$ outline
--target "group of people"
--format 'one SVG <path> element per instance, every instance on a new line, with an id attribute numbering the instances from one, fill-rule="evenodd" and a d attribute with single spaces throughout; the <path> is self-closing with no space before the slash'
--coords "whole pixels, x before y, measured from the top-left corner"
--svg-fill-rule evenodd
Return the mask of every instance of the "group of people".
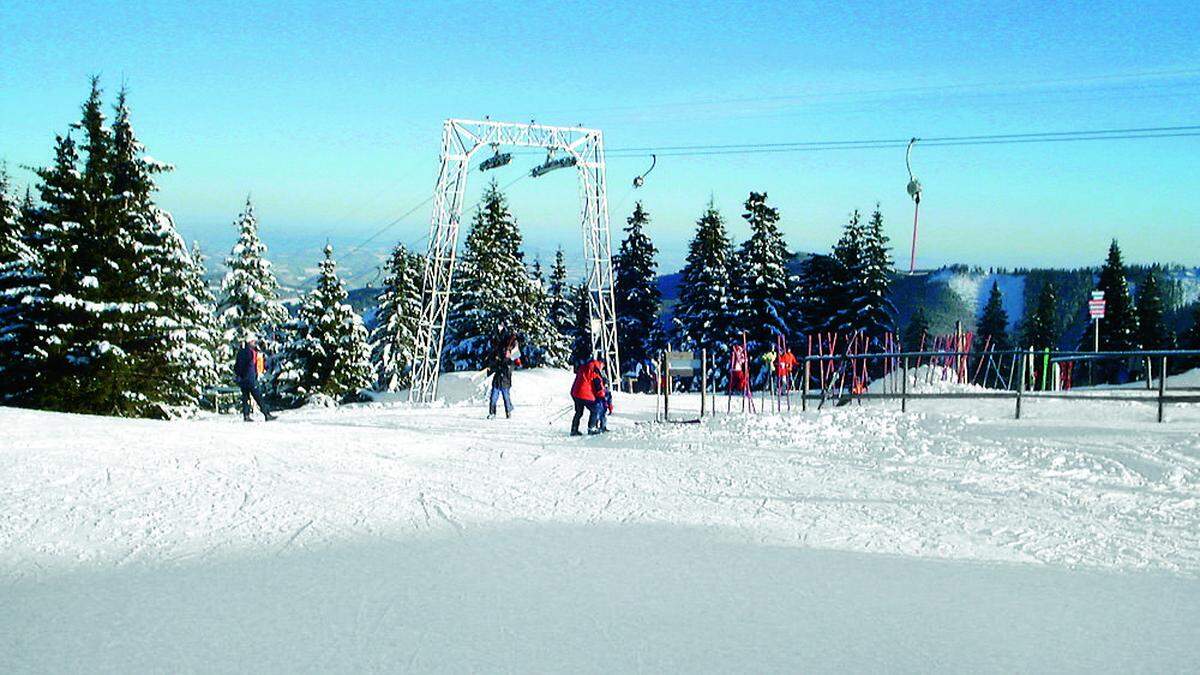
<path id="1" fill-rule="evenodd" d="M 791 390 L 791 378 L 798 363 L 797 359 L 790 349 L 785 347 L 779 350 L 770 349 L 761 357 L 767 372 L 774 375 L 773 391 L 785 392 Z M 731 346 L 729 392 L 749 392 L 749 359 L 745 346 L 736 343 Z"/>
<path id="2" fill-rule="evenodd" d="M 607 417 L 613 410 L 611 389 L 605 375 L 606 361 L 601 355 L 578 364 L 570 393 L 575 407 L 571 427 L 571 436 L 583 435 L 580 426 L 584 413 L 588 413 L 587 430 L 589 435 L 603 433 L 608 430 Z M 485 360 L 485 374 L 492 375 L 487 418 L 491 419 L 496 416 L 499 402 L 503 400 L 505 417 L 511 418 L 513 408 L 511 393 L 514 368 L 521 367 L 521 353 L 517 337 L 500 324 L 494 345 Z"/>
<path id="3" fill-rule="evenodd" d="M 570 391 L 574 405 L 574 414 L 571 426 L 571 436 L 581 436 L 580 424 L 584 411 L 588 413 L 587 434 L 592 435 L 607 432 L 607 417 L 613 410 L 611 389 L 604 373 L 607 361 L 601 356 L 597 356 L 577 366 L 574 382 Z"/>
<path id="4" fill-rule="evenodd" d="M 613 410 L 612 393 L 605 375 L 606 361 L 601 355 L 579 364 L 570 392 L 575 408 L 571 426 L 571 436 L 583 435 L 580 426 L 584 412 L 588 413 L 587 428 L 588 435 L 607 432 L 607 417 Z M 521 366 L 521 354 L 518 338 L 501 324 L 493 347 L 485 360 L 485 373 L 492 377 L 487 418 L 496 417 L 498 405 L 502 399 L 505 418 L 511 418 L 513 407 L 511 392 L 514 369 Z M 265 358 L 255 335 L 247 335 L 236 356 L 234 373 L 241 392 L 241 408 L 244 420 L 248 422 L 253 420 L 251 403 L 252 399 L 268 422 L 276 419 L 265 402 L 258 385 L 259 378 L 265 371 Z"/>

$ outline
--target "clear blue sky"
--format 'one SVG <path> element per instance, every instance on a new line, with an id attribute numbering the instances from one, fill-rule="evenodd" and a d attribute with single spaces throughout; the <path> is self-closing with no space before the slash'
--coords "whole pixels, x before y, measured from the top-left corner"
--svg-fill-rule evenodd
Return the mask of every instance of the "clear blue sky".
<path id="1" fill-rule="evenodd" d="M 160 199 L 187 235 L 223 250 L 233 239 L 231 224 L 247 192 L 254 195 L 268 243 L 311 242 L 315 258 L 325 237 L 350 247 L 432 193 L 442 119 L 481 116 L 601 127 L 610 148 L 658 145 L 859 139 L 1197 124 L 1200 120 L 1200 3 L 1190 2 L 623 3 L 443 2 L 73 2 L 0 2 L 0 157 L 15 165 L 48 163 L 53 136 L 77 118 L 90 74 L 99 73 L 110 95 L 125 81 L 130 89 L 137 130 L 153 156 L 178 166 L 162 183 Z M 920 262 L 1027 265 L 1099 263 L 1111 236 L 1120 238 L 1130 260 L 1200 264 L 1200 138 L 935 148 L 918 146 L 914 165 L 924 184 Z M 827 249 L 849 210 L 881 202 L 898 259 L 906 259 L 912 211 L 901 149 L 664 159 L 635 198 L 628 185 L 648 160 L 613 158 L 608 165 L 613 224 L 622 224 L 636 197 L 644 199 L 666 267 L 677 267 L 696 218 L 711 194 L 741 239 L 740 203 L 749 190 L 766 190 L 779 209 L 793 249 Z M 546 255 L 559 243 L 578 250 L 576 189 L 569 171 L 515 184 L 510 198 L 532 252 Z M 427 229 L 427 207 L 384 235 L 383 241 L 416 241 Z M 536 160 L 526 157 L 497 178 L 506 183 Z M 475 172 L 469 200 L 483 182 Z"/>

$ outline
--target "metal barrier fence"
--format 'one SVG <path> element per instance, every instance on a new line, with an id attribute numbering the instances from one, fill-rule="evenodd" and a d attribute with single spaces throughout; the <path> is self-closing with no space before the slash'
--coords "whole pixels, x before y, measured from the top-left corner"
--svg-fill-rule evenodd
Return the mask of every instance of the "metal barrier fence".
<path id="1" fill-rule="evenodd" d="M 1013 399 L 1015 406 L 1015 418 L 1020 420 L 1024 399 L 1034 399 L 1143 401 L 1157 404 L 1158 422 L 1164 422 L 1164 406 L 1169 403 L 1200 403 L 1200 395 L 1167 395 L 1168 359 L 1200 359 L 1200 350 L 1159 350 L 1100 352 L 1059 352 L 1028 350 L 993 350 L 985 353 L 962 351 L 934 351 L 820 355 L 802 357 L 803 371 L 801 378 L 801 409 L 807 410 L 810 399 L 818 401 L 818 409 L 831 399 L 843 403 L 853 400 L 876 399 L 901 400 L 901 411 L 906 411 L 909 399 Z M 1149 390 L 1154 364 L 1158 365 L 1157 391 L 1149 395 L 1137 395 L 1141 389 L 1109 390 L 1070 393 L 1070 375 L 1075 363 L 1120 363 L 1132 359 L 1146 364 L 1147 386 Z M 986 391 L 909 392 L 910 375 L 956 380 L 960 384 L 976 384 Z M 1062 364 L 1067 364 L 1067 388 L 1062 387 Z M 867 391 L 867 385 L 883 381 L 876 391 Z M 1171 391 L 1200 391 L 1197 387 L 1180 387 Z M 980 372 L 985 374 L 980 385 Z"/>

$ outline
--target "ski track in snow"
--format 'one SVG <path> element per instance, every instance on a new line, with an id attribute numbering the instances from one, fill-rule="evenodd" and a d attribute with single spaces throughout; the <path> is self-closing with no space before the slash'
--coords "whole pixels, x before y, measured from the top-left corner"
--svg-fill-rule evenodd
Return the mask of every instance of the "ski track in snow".
<path id="1" fill-rule="evenodd" d="M 400 540 L 412 536 L 455 536 L 473 528 L 508 523 L 604 524 L 671 524 L 713 529 L 734 540 L 782 546 L 1109 570 L 1159 569 L 1190 578 L 1200 577 L 1200 406 L 1170 406 L 1167 425 L 1154 424 L 1152 407 L 1140 403 L 1027 401 L 1025 421 L 1011 420 L 1011 402 L 913 401 L 907 415 L 890 402 L 781 415 L 719 415 L 699 425 L 654 425 L 651 397 L 619 395 L 610 435 L 583 439 L 566 437 L 569 415 L 558 418 L 568 377 L 564 373 L 522 372 L 514 392 L 519 405 L 513 420 L 487 420 L 478 401 L 430 408 L 388 403 L 286 412 L 276 424 L 246 424 L 228 417 L 166 423 L 0 409 L 0 573 L 9 583 L 82 568 L 193 563 L 267 552 L 319 549 L 366 539 Z M 697 409 L 696 397 L 674 397 L 672 410 Z"/>

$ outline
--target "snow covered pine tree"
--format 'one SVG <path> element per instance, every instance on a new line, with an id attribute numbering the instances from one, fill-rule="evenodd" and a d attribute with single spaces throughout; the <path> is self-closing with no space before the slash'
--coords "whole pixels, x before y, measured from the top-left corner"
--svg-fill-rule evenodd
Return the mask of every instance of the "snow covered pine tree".
<path id="1" fill-rule="evenodd" d="M 565 263 L 565 257 L 561 247 L 556 250 L 554 263 L 551 269 L 547 287 L 548 317 L 556 331 L 564 348 L 564 353 L 572 352 L 572 343 L 575 333 L 575 312 L 571 297 L 571 288 L 568 282 L 568 273 Z"/>
<path id="2" fill-rule="evenodd" d="M 135 224 L 141 253 L 138 277 L 149 299 L 158 309 L 145 329 L 163 341 L 162 346 L 151 353 L 156 359 L 144 362 L 142 366 L 160 374 L 164 382 L 162 394 L 163 403 L 185 412 L 197 404 L 204 390 L 218 382 L 217 355 L 215 351 L 219 341 L 215 318 L 213 297 L 206 284 L 203 261 L 190 251 L 176 229 L 171 216 L 153 204 L 149 196 L 156 190 L 152 175 L 171 169 L 146 156 L 132 129 L 125 90 L 118 93 L 113 130 L 113 187 L 122 222 Z"/>
<path id="3" fill-rule="evenodd" d="M 226 348 L 223 357 L 227 376 L 231 379 L 234 349 L 246 335 L 260 336 L 259 347 L 269 352 L 275 348 L 270 344 L 265 344 L 288 319 L 288 312 L 278 300 L 278 283 L 271 269 L 271 264 L 266 258 L 267 248 L 259 237 L 257 221 L 249 195 L 243 210 L 235 224 L 239 231 L 238 239 L 225 261 L 226 272 L 221 285 L 222 299 L 218 307 L 218 320 L 224 332 L 223 341 Z"/>
<path id="4" fill-rule="evenodd" d="M 847 333 L 863 331 L 869 339 L 879 340 L 884 334 L 895 331 L 895 308 L 890 299 L 892 264 L 887 245 L 888 241 L 882 230 L 882 215 L 877 206 L 865 227 L 857 210 L 853 212 L 841 238 L 834 249 L 834 256 L 840 264 L 838 299 L 835 303 L 838 313 L 838 329 Z"/>
<path id="5" fill-rule="evenodd" d="M 1151 267 L 1138 290 L 1136 309 L 1138 328 L 1137 340 L 1143 350 L 1162 350 L 1175 348 L 1175 334 L 1167 327 L 1165 301 L 1159 280 L 1160 270 L 1156 265 Z"/>
<path id="6" fill-rule="evenodd" d="M 1003 297 L 997 282 L 994 281 L 988 300 L 982 312 L 978 323 L 976 332 L 978 336 L 990 345 L 989 349 L 1000 351 L 1012 349 L 1012 344 L 1008 334 L 1008 315 L 1003 306 Z M 982 342 L 978 348 L 983 349 Z"/>
<path id="7" fill-rule="evenodd" d="M 570 364 L 575 367 L 593 358 L 590 304 L 590 292 L 585 281 L 572 287 L 569 297 L 574 313 L 573 325 L 571 333 L 571 345 Z"/>
<path id="8" fill-rule="evenodd" d="M 171 168 L 148 157 L 133 133 L 124 91 L 118 98 L 116 124 L 110 128 L 106 122 L 98 81 L 94 79 L 79 126 L 85 138 L 86 160 L 82 160 L 70 135 L 57 137 L 55 165 L 37 170 L 42 206 L 30 209 L 28 237 L 38 256 L 31 269 L 37 282 L 26 286 L 14 339 L 5 346 L 4 367 L 14 367 L 16 396 L 23 404 L 66 411 L 145 416 L 167 416 L 192 408 L 205 381 L 201 349 L 204 306 L 190 300 L 192 262 L 168 215 L 153 203 L 153 175 Z"/>
<path id="9" fill-rule="evenodd" d="M 494 180 L 484 191 L 470 227 L 455 277 L 452 303 L 448 313 L 446 363 L 452 370 L 480 370 L 493 347 L 501 324 L 522 339 L 523 361 L 530 365 L 564 366 L 567 360 L 556 331 L 547 317 L 542 295 L 524 266 L 519 228 Z"/>
<path id="10" fill-rule="evenodd" d="M 18 206 L 5 167 L 0 166 L 0 404 L 27 402 L 31 396 L 38 371 L 38 359 L 36 355 L 36 325 L 33 321 L 34 306 L 26 302 L 37 297 L 40 257 L 38 249 L 30 245 L 33 209 L 27 198 L 25 206 Z"/>
<path id="11" fill-rule="evenodd" d="M 800 263 L 796 286 L 795 311 L 796 322 L 800 332 L 806 335 L 812 335 L 838 329 L 841 315 L 837 304 L 841 296 L 839 283 L 843 276 L 841 264 L 831 255 L 812 254 Z"/>
<path id="12" fill-rule="evenodd" d="M 372 382 L 372 368 L 366 330 L 361 318 L 346 301 L 348 294 L 336 271 L 332 246 L 326 245 L 316 288 L 305 297 L 296 319 L 288 325 L 289 338 L 280 357 L 280 367 L 276 379 L 279 392 L 295 401 L 319 402 L 327 404 L 345 401 Z"/>
<path id="13" fill-rule="evenodd" d="M 1114 238 L 1110 245 L 1107 259 L 1099 274 L 1097 289 L 1104 292 L 1106 307 L 1100 335 L 1100 346 L 1102 351 L 1123 351 L 1137 348 L 1138 325 L 1133 300 L 1129 289 L 1126 270 L 1118 243 Z M 1080 347 L 1091 350 L 1093 337 L 1085 333 Z"/>
<path id="14" fill-rule="evenodd" d="M 410 386 L 418 323 L 422 309 L 422 296 L 423 258 L 400 244 L 394 249 L 386 267 L 387 271 L 381 294 L 377 298 L 378 307 L 375 317 L 375 325 L 370 335 L 371 359 L 375 374 L 375 389 L 379 391 L 395 391 Z"/>
<path id="15" fill-rule="evenodd" d="M 722 217 L 711 200 L 697 222 L 695 233 L 690 243 L 680 282 L 679 300 L 674 310 L 673 319 L 677 339 L 683 349 L 692 350 L 708 349 L 713 363 L 725 363 L 729 357 L 728 345 L 736 332 L 730 314 L 732 246 Z M 724 386 L 725 368 L 717 368 L 718 386 Z"/>
<path id="16" fill-rule="evenodd" d="M 1029 348 L 1034 350 L 1055 349 L 1058 341 L 1057 322 L 1056 295 L 1054 286 L 1051 282 L 1047 281 L 1039 292 L 1037 305 L 1027 315 L 1024 322 L 1022 336 L 1023 348 Z"/>
<path id="17" fill-rule="evenodd" d="M 650 216 L 639 200 L 627 222 L 626 237 L 621 243 L 618 255 L 614 258 L 615 276 L 615 296 L 618 336 L 622 356 L 621 372 L 631 372 L 635 365 L 653 357 L 661 347 L 658 325 L 661 297 L 657 282 L 656 249 L 644 230 Z"/>
<path id="18" fill-rule="evenodd" d="M 793 280 L 786 266 L 791 257 L 777 224 L 779 217 L 777 209 L 767 206 L 765 193 L 751 192 L 745 204 L 746 211 L 743 215 L 751 229 L 751 235 L 741 246 L 733 265 L 733 301 L 731 305 L 735 330 L 746 333 L 750 362 L 757 364 L 759 356 L 775 346 L 778 334 L 788 335 L 790 331 L 788 321 L 793 305 Z"/>

